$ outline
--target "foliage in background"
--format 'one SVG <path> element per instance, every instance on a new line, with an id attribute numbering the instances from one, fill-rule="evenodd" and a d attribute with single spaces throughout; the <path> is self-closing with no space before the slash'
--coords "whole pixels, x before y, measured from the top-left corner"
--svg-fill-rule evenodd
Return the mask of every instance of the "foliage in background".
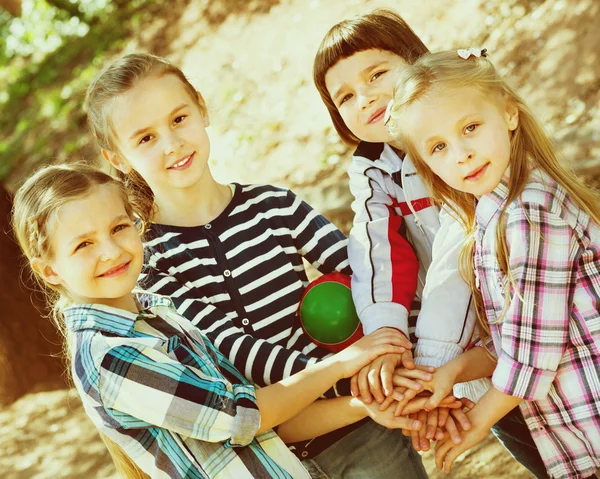
<path id="1" fill-rule="evenodd" d="M 92 82 L 108 56 L 121 50 L 132 30 L 139 27 L 166 6 L 166 1 L 133 0 L 84 0 L 73 2 L 66 0 L 23 0 L 21 17 L 11 18 L 7 12 L 0 11 L 0 107 L 0 181 L 5 180 L 11 187 L 9 175 L 16 178 L 40 163 L 76 157 L 89 158 L 92 154 L 85 125 L 85 116 L 82 108 L 86 87 Z M 57 131 L 62 137 L 56 142 Z"/>

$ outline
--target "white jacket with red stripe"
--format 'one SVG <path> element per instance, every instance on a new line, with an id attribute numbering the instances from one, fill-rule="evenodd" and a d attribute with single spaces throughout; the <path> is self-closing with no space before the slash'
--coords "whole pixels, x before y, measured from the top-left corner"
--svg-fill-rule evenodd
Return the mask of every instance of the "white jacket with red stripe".
<path id="1" fill-rule="evenodd" d="M 472 343 L 476 321 L 468 286 L 458 272 L 458 257 L 464 241 L 464 229 L 452 216 L 434 206 L 426 189 L 409 158 L 401 159 L 393 148 L 386 144 L 362 143 L 358 146 L 349 168 L 350 189 L 355 198 L 352 204 L 355 216 L 349 240 L 349 260 L 353 271 L 352 286 L 353 297 L 365 334 L 386 326 L 397 328 L 409 336 L 408 325 L 409 307 L 405 300 L 411 279 L 417 276 L 411 256 L 413 249 L 418 258 L 418 275 L 417 298 L 421 300 L 421 309 L 418 316 L 415 334 L 418 339 L 415 354 L 417 364 L 439 366 L 459 355 Z M 475 381 L 463 385 L 455 392 L 475 400 L 486 391 L 489 383 Z M 403 235 L 402 222 L 405 226 L 410 246 Z"/>

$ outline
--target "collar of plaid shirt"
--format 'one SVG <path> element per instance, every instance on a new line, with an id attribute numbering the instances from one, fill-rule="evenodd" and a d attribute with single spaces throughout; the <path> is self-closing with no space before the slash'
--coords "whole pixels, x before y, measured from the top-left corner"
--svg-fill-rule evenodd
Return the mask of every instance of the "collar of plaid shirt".
<path id="1" fill-rule="evenodd" d="M 64 312 L 67 329 L 74 332 L 89 329 L 99 330 L 120 336 L 125 337 L 131 336 L 134 330 L 135 322 L 139 319 L 153 317 L 152 309 L 159 306 L 173 308 L 170 298 L 140 291 L 134 292 L 136 299 L 142 308 L 137 314 L 121 309 L 99 304 L 84 304 L 76 305 L 66 308 Z"/>

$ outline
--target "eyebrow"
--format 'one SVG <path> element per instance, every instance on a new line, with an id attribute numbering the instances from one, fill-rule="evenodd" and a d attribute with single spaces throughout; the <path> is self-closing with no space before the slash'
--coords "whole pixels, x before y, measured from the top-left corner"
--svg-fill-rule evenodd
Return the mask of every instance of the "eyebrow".
<path id="1" fill-rule="evenodd" d="M 85 233 L 80 235 L 79 235 L 71 240 L 68 245 L 72 245 L 77 243 L 86 238 L 93 236 L 96 232 L 94 231 L 89 231 Z M 131 219 L 127 214 L 123 214 L 114 218 L 111 223 L 113 225 L 120 222 L 124 220 L 131 220 Z"/>
<path id="2" fill-rule="evenodd" d="M 366 74 L 368 72 L 384 64 L 389 63 L 387 60 L 383 60 L 374 63 L 366 67 L 359 72 L 359 75 L 362 76 Z M 340 94 L 343 90 L 347 83 L 343 83 L 338 89 L 332 97 L 333 101 L 336 102 Z"/>
<path id="3" fill-rule="evenodd" d="M 150 129 L 150 127 L 146 127 L 139 129 L 132 133 L 132 134 L 129 138 L 130 140 L 133 139 L 146 131 Z M 186 103 L 182 103 L 173 109 L 168 115 L 168 117 L 170 117 L 180 110 L 188 106 L 188 104 Z"/>

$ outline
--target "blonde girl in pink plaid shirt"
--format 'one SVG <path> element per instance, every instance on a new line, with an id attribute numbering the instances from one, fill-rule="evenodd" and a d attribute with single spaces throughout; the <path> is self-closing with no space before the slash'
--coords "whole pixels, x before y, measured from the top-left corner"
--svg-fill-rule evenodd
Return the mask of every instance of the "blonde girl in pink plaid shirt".
<path id="1" fill-rule="evenodd" d="M 455 445 L 449 438 L 439 442 L 436 448 L 436 465 L 449 471 L 456 457 L 482 440 L 497 421 L 519 406 L 550 477 L 557 479 L 594 477 L 600 465 L 600 197 L 561 164 L 553 144 L 518 95 L 501 78 L 487 58 L 486 50 L 471 49 L 425 55 L 400 73 L 388 112 L 388 125 L 399 147 L 408 153 L 436 200 L 450 208 L 467 230 L 469 239 L 463 250 L 463 273 L 473 288 L 483 342 L 437 370 L 427 387 L 433 393 L 426 408 L 431 408 L 452 389 L 452 384 L 490 375 L 494 386 L 468 414 L 473 427 L 463 433 L 463 442 Z"/>

